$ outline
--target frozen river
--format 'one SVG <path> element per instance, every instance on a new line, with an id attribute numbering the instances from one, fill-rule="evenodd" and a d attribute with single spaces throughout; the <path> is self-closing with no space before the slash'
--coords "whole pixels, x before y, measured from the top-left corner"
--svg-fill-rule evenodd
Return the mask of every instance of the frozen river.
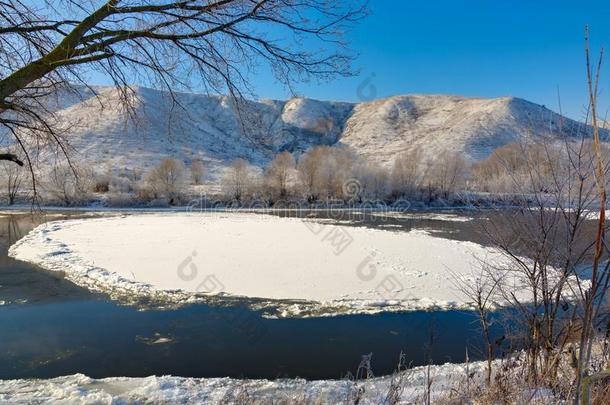
<path id="1" fill-rule="evenodd" d="M 363 354 L 373 353 L 373 369 L 377 375 L 391 373 L 402 350 L 413 365 L 426 364 L 428 357 L 435 363 L 462 362 L 468 345 L 471 359 L 479 358 L 476 316 L 468 311 L 417 311 L 371 314 L 355 314 L 320 317 L 268 319 L 269 308 L 253 309 L 252 302 L 232 299 L 226 302 L 200 302 L 173 308 L 148 307 L 143 302 L 127 305 L 102 293 L 91 292 L 64 279 L 60 273 L 45 271 L 33 265 L 7 257 L 8 247 L 44 221 L 106 214 L 80 212 L 32 218 L 28 213 L 6 213 L 0 220 L 0 326 L 0 338 L 4 345 L 0 353 L 0 378 L 50 377 L 78 373 L 93 377 L 167 375 L 202 377 L 272 378 L 297 376 L 310 379 L 341 378 L 349 371 L 354 372 Z M 479 214 L 470 218 L 451 213 L 442 215 L 425 213 L 401 218 L 383 218 L 370 214 L 352 214 L 350 225 L 365 229 L 392 229 L 393 233 L 419 230 L 456 241 L 481 242 L 476 224 L 486 219 Z"/>

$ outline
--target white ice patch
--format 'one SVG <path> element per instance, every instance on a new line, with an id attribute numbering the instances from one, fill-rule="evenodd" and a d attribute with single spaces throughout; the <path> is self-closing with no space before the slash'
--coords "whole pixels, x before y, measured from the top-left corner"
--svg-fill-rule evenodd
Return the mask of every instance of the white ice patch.
<path id="1" fill-rule="evenodd" d="M 388 218 L 393 218 L 409 220 L 430 220 L 452 222 L 468 222 L 474 219 L 471 217 L 461 215 L 446 213 L 420 213 L 396 212 L 388 211 L 386 212 L 373 212 L 371 215 L 375 217 Z"/>
<path id="2" fill-rule="evenodd" d="M 156 213 L 50 222 L 39 226 L 9 249 L 10 256 L 37 264 L 49 270 L 64 272 L 67 279 L 92 290 L 108 292 L 116 298 L 133 297 L 158 298 L 174 303 L 191 302 L 212 297 L 246 297 L 270 301 L 277 310 L 276 316 L 320 316 L 349 313 L 372 313 L 386 311 L 463 308 L 470 306 L 467 298 L 456 290 L 454 277 L 468 278 L 479 272 L 483 262 L 500 264 L 507 261 L 498 251 L 474 243 L 438 238 L 423 232 L 399 232 L 331 224 L 310 219 L 288 218 L 257 214 L 198 213 Z"/>

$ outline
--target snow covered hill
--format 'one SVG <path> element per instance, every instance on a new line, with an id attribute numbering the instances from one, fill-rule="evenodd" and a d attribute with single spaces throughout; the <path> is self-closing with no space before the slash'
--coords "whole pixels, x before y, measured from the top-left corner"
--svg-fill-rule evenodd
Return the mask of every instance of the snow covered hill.
<path id="1" fill-rule="evenodd" d="M 73 159 L 100 170 L 107 168 L 127 168 L 146 169 L 165 157 L 176 157 L 188 163 L 195 158 L 202 159 L 212 174 L 235 158 L 242 157 L 259 166 L 263 165 L 278 151 L 287 150 L 298 153 L 316 144 L 342 144 L 350 147 L 358 154 L 374 162 L 390 164 L 398 153 L 418 147 L 430 158 L 444 150 L 459 152 L 472 160 L 484 158 L 495 148 L 522 139 L 545 135 L 574 134 L 582 124 L 560 116 L 544 107 L 518 98 L 488 99 L 441 95 L 417 95 L 399 96 L 362 103 L 333 102 L 294 97 L 288 101 L 266 100 L 241 102 L 238 107 L 230 97 L 185 93 L 176 93 L 174 99 L 166 92 L 136 86 L 131 96 L 132 110 L 122 108 L 119 90 L 112 87 L 95 87 L 91 89 L 79 88 L 80 97 L 70 94 L 60 96 L 53 107 L 64 127 L 65 137 L 72 147 Z"/>
<path id="2" fill-rule="evenodd" d="M 496 148 L 506 144 L 539 136 L 554 136 L 575 134 L 584 127 L 579 123 L 561 116 L 542 106 L 521 99 L 507 97 L 494 99 L 474 98 L 440 95 L 412 95 L 394 97 L 356 105 L 353 113 L 347 121 L 341 141 L 368 158 L 385 162 L 390 162 L 396 153 L 419 147 L 430 157 L 438 156 L 440 152 L 447 150 L 463 153 L 465 157 L 474 160 L 485 158 Z"/>

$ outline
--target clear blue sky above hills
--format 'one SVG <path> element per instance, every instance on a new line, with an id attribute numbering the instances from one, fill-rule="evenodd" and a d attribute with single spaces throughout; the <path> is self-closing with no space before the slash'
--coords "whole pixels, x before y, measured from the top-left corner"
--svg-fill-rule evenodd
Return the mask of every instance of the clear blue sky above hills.
<path id="1" fill-rule="evenodd" d="M 583 2 L 556 0 L 463 0 L 412 1 L 408 0 L 370 0 L 371 15 L 357 25 L 347 38 L 358 55 L 354 67 L 360 71 L 360 76 L 335 80 L 329 84 L 307 83 L 295 87 L 299 95 L 321 99 L 353 101 L 412 93 L 452 94 L 487 97 L 510 96 L 521 97 L 558 111 L 558 90 L 560 91 L 563 113 L 573 118 L 582 118 L 587 103 L 584 61 L 583 34 L 585 23 L 590 26 L 593 48 L 597 51 L 602 44 L 610 47 L 610 1 L 595 1 Z M 261 69 L 251 77 L 257 97 L 283 99 L 291 96 L 290 92 L 275 81 L 268 71 Z M 610 106 L 610 53 L 604 68 L 601 99 L 602 107 Z M 364 85 L 373 84 L 374 92 L 368 86 L 358 91 Z"/>

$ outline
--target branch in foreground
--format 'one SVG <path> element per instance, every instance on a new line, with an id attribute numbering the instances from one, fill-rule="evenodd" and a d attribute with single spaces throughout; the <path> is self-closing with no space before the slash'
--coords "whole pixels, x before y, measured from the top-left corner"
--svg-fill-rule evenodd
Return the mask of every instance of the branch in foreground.
<path id="1" fill-rule="evenodd" d="M 19 159 L 16 155 L 8 153 L 3 153 L 5 154 L 0 154 L 0 160 L 4 160 L 11 161 L 19 165 L 19 166 L 23 166 L 24 165 L 23 161 Z"/>

